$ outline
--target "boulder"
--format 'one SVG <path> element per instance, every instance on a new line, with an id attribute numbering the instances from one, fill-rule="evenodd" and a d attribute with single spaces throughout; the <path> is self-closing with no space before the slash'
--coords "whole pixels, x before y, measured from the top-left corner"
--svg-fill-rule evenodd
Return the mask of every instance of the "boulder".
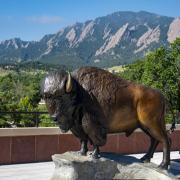
<path id="1" fill-rule="evenodd" d="M 77 152 L 67 152 L 63 154 L 56 154 L 52 156 L 52 158 L 55 164 L 55 170 L 51 180 L 93 180 L 126 179 L 161 179 L 165 180 L 176 179 L 173 175 L 169 174 L 166 170 L 162 170 L 158 168 L 156 164 L 150 163 L 142 163 L 136 158 L 129 156 L 112 153 L 101 153 L 101 158 L 96 160 L 92 158 L 89 153 L 87 156 L 82 156 Z"/>

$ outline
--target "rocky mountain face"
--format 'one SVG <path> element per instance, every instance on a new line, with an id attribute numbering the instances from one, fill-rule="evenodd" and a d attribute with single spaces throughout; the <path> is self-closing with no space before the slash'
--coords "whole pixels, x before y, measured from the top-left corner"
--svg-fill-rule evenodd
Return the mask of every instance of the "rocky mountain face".
<path id="1" fill-rule="evenodd" d="M 175 18 L 157 15 L 147 12 L 142 11 L 138 12 L 118 12 L 102 17 L 97 18 L 94 20 L 90 20 L 83 23 L 77 23 L 71 26 L 65 27 L 55 34 L 46 35 L 39 41 L 23 41 L 18 38 L 8 40 L 0 42 L 0 63 L 21 62 L 33 60 L 34 61 L 40 61 L 46 63 L 69 65 L 75 67 L 86 65 L 91 65 L 103 67 L 107 67 L 115 65 L 119 65 L 129 63 L 141 57 L 148 52 L 162 45 L 167 46 L 169 43 L 174 41 L 176 37 L 180 37 L 180 18 Z"/>

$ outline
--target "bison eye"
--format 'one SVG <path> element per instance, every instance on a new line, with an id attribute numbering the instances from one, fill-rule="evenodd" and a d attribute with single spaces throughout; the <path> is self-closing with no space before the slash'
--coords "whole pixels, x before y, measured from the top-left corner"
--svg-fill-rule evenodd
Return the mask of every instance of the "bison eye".
<path id="1" fill-rule="evenodd" d="M 56 96 L 57 99 L 61 99 L 62 97 L 62 95 L 60 95 Z"/>
<path id="2" fill-rule="evenodd" d="M 50 94 L 46 94 L 42 97 L 45 99 L 53 99 L 53 96 Z"/>

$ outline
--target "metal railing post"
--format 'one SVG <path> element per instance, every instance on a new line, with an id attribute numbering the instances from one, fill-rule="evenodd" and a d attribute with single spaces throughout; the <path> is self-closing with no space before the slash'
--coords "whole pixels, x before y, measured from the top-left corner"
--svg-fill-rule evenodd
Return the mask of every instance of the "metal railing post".
<path id="1" fill-rule="evenodd" d="M 35 120 L 34 118 L 35 125 L 34 126 L 38 128 L 39 126 L 40 120 L 39 116 L 42 114 L 48 114 L 48 112 L 41 112 L 35 111 L 37 112 L 33 111 L 31 112 L 25 111 L 0 111 L 0 115 L 4 116 L 10 114 L 8 115 L 12 115 L 15 114 L 13 115 L 20 114 L 29 114 L 30 115 L 31 113 L 31 116 L 34 115 L 36 116 L 34 116 Z M 52 124 L 54 124 L 53 122 Z"/>

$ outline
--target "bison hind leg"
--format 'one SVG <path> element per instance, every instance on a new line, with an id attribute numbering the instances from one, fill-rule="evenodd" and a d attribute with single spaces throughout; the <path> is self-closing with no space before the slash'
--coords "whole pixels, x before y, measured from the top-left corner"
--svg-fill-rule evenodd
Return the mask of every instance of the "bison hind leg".
<path id="1" fill-rule="evenodd" d="M 170 143 L 166 130 L 164 115 L 165 113 L 165 106 L 164 102 L 163 105 L 161 102 L 163 102 L 162 100 L 157 103 L 158 102 L 157 99 L 155 104 L 147 103 L 141 103 L 138 109 L 138 116 L 139 122 L 142 128 L 146 130 L 152 138 L 153 138 L 157 141 L 154 141 L 154 147 L 158 142 L 162 143 L 163 147 L 163 159 L 161 164 L 160 165 L 161 168 L 166 169 L 167 169 L 169 164 L 170 164 Z M 150 151 L 151 153 L 154 151 Z M 150 150 L 153 149 L 152 147 Z M 140 106 L 143 105 L 145 106 Z"/>
<path id="2" fill-rule="evenodd" d="M 170 149 L 171 143 L 170 139 L 167 135 L 166 133 L 165 136 L 161 141 L 163 145 L 163 160 L 159 166 L 160 168 L 164 169 L 168 169 L 168 165 L 170 164 Z"/>
<path id="3" fill-rule="evenodd" d="M 164 129 L 159 129 L 156 131 L 157 135 L 156 138 L 158 141 L 162 143 L 163 147 L 163 159 L 160 165 L 158 166 L 163 169 L 168 169 L 168 165 L 170 165 L 170 145 L 171 147 L 170 139 L 167 134 L 166 130 Z"/>
<path id="4" fill-rule="evenodd" d="M 140 159 L 144 162 L 150 162 L 151 158 L 153 158 L 154 153 L 157 146 L 159 142 L 155 139 L 152 137 L 151 138 L 151 143 L 147 153 Z"/>
<path id="5" fill-rule="evenodd" d="M 151 138 L 151 145 L 148 152 L 142 159 L 142 160 L 145 159 L 145 160 L 152 157 L 153 154 L 159 142 L 162 143 L 163 147 L 163 159 L 160 165 L 159 166 L 160 168 L 167 169 L 169 164 L 170 164 L 170 140 L 166 132 L 166 131 L 163 127 L 157 126 L 155 127 L 151 127 L 151 125 L 145 128 L 148 129 L 148 133 Z"/>
<path id="6" fill-rule="evenodd" d="M 150 134 L 146 128 L 141 127 L 142 130 L 149 136 L 151 143 L 147 153 L 140 159 L 144 162 L 150 162 L 151 158 L 153 158 L 154 153 L 156 148 L 159 143 L 159 141 L 158 141 Z"/>

